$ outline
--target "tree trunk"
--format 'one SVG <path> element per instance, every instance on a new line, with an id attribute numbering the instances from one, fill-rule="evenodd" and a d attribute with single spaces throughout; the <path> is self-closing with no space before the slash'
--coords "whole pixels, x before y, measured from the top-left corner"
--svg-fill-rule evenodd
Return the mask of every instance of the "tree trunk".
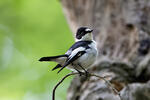
<path id="1" fill-rule="evenodd" d="M 150 36 L 149 38 L 150 30 L 150 0 L 61 0 L 62 6 L 69 25 L 73 33 L 75 34 L 78 27 L 82 26 L 86 26 L 90 27 L 94 29 L 94 38 L 97 42 L 97 46 L 99 51 L 99 58 L 91 69 L 89 69 L 90 72 L 99 74 L 101 76 L 109 75 L 112 77 L 108 79 L 113 85 L 120 93 L 123 100 L 150 100 L 150 58 Z M 76 76 L 73 80 L 68 90 L 67 100 L 119 100 L 119 97 L 110 90 L 105 82 L 101 80 L 98 80 L 91 76 L 89 80 L 83 77 Z"/>

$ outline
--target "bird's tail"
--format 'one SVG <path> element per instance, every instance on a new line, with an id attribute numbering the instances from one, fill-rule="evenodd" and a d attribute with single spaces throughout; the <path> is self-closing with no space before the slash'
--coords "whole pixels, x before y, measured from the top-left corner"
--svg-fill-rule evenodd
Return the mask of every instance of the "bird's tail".
<path id="1" fill-rule="evenodd" d="M 38 60 L 40 61 L 55 61 L 59 63 L 61 62 L 69 56 L 67 55 L 60 55 L 58 56 L 43 57 Z"/>

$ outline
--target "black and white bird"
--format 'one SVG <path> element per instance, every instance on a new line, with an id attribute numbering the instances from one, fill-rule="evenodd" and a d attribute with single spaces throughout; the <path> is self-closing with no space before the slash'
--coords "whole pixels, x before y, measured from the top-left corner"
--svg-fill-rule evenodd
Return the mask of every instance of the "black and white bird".
<path id="1" fill-rule="evenodd" d="M 85 71 L 87 73 L 86 69 L 87 69 L 94 63 L 96 59 L 98 54 L 97 51 L 96 43 L 93 39 L 92 32 L 93 30 L 89 28 L 85 27 L 81 27 L 77 30 L 76 37 L 76 41 L 69 49 L 65 54 L 57 56 L 44 57 L 40 58 L 39 62 L 40 61 L 53 61 L 58 63 L 57 66 L 52 69 L 53 70 L 58 69 L 56 68 L 60 68 L 60 71 L 59 69 L 58 73 L 63 69 L 66 67 L 72 70 L 73 72 L 74 70 L 80 73 L 82 73 L 82 71 Z"/>

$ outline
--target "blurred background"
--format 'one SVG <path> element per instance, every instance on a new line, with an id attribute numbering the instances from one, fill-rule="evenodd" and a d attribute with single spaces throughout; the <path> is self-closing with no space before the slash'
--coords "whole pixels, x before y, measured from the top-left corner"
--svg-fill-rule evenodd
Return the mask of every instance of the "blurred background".
<path id="1" fill-rule="evenodd" d="M 64 16 L 62 12 L 61 4 L 60 4 L 59 0 L 0 0 L 0 100 L 46 100 L 51 99 L 52 90 L 56 83 L 65 75 L 71 71 L 65 69 L 58 75 L 56 70 L 52 72 L 51 70 L 57 63 L 39 62 L 38 61 L 39 58 L 45 56 L 49 56 L 62 54 L 72 45 L 74 41 L 70 30 L 67 24 Z M 56 99 L 59 100 L 65 100 L 66 96 L 66 92 L 70 82 L 71 78 L 68 78 L 56 91 L 57 96 Z"/>

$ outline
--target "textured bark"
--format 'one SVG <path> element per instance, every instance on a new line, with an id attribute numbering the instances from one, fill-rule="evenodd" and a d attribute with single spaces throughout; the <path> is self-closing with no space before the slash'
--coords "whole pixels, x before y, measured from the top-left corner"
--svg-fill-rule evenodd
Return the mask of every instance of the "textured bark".
<path id="1" fill-rule="evenodd" d="M 94 37 L 98 44 L 99 57 L 95 64 L 89 71 L 93 73 L 96 73 L 102 76 L 107 75 L 111 75 L 110 81 L 120 92 L 123 100 L 150 100 L 150 82 L 148 82 L 150 79 L 150 55 L 149 50 L 150 52 L 150 36 L 149 38 L 150 30 L 150 0 L 61 0 L 62 6 L 69 25 L 75 35 L 75 33 L 77 28 L 81 26 L 88 26 L 94 29 Z M 119 100 L 118 96 L 111 91 L 110 90 L 103 81 L 96 79 L 92 77 L 88 80 L 83 77 L 76 76 L 73 80 L 68 91 L 67 100 Z"/>

